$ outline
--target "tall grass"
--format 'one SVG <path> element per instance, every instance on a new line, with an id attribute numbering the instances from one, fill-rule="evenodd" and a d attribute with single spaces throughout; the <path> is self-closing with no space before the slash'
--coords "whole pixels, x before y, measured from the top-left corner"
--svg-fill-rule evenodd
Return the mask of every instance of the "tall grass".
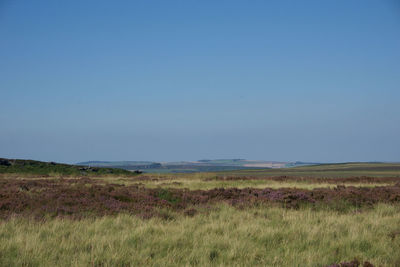
<path id="1" fill-rule="evenodd" d="M 333 211 L 304 209 L 300 210 L 289 210 L 273 207 L 256 207 L 245 210 L 238 210 L 230 206 L 220 205 L 203 211 L 193 217 L 187 217 L 166 211 L 168 220 L 157 218 L 146 220 L 127 215 L 75 221 L 64 219 L 53 219 L 43 222 L 20 218 L 0 222 L 0 266 L 141 266 L 208 265 L 265 266 L 321 266 L 357 258 L 362 261 L 367 260 L 378 266 L 400 266 L 400 235 L 395 235 L 400 229 L 400 216 L 399 207 L 381 204 L 370 210 L 360 213 L 338 213 Z"/>
<path id="2" fill-rule="evenodd" d="M 140 184 L 150 188 L 160 187 L 167 188 L 187 188 L 191 190 L 199 190 L 197 189 L 207 190 L 217 188 L 245 188 L 249 187 L 254 188 L 272 188 L 276 189 L 283 188 L 299 188 L 304 189 L 327 188 L 333 188 L 339 185 L 362 187 L 367 187 L 384 186 L 393 185 L 393 183 L 344 183 L 321 183 L 286 181 L 255 180 L 243 180 L 223 181 L 213 180 L 207 181 L 193 178 L 191 179 L 179 178 L 181 179 L 161 180 L 157 181 L 151 180 L 136 182 L 121 182 L 125 184 Z"/>

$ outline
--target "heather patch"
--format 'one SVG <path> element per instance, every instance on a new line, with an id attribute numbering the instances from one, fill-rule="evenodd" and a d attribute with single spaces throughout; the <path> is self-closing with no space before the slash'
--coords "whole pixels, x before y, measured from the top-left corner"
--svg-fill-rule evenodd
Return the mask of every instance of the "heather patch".
<path id="1" fill-rule="evenodd" d="M 345 211 L 352 208 L 359 208 L 370 207 L 377 203 L 389 203 L 396 204 L 400 202 L 400 187 L 396 185 L 392 186 L 360 187 L 346 186 L 342 185 L 334 188 L 317 188 L 312 190 L 293 188 L 282 188 L 278 189 L 266 188 L 261 189 L 253 188 L 217 188 L 209 190 L 200 190 L 153 188 L 148 188 L 137 185 L 130 185 L 102 183 L 98 180 L 87 178 L 78 179 L 53 179 L 31 180 L 0 179 L 0 217 L 5 218 L 15 215 L 30 215 L 38 218 L 49 217 L 62 217 L 81 218 L 87 216 L 100 216 L 127 213 L 146 218 L 160 215 L 160 210 L 167 209 L 172 211 L 185 213 L 188 208 L 200 207 L 220 203 L 225 203 L 239 208 L 243 208 L 258 205 L 276 205 L 286 208 L 298 209 L 304 206 L 310 206 L 316 208 L 324 207 L 341 211 Z"/>

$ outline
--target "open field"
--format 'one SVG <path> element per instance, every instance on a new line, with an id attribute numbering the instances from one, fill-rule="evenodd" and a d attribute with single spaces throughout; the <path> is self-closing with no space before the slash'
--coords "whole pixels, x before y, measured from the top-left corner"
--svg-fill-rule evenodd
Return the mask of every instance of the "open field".
<path id="1" fill-rule="evenodd" d="M 397 164 L 343 164 L 260 171 L 252 175 L 245 171 L 185 174 L 162 174 L 81 176 L 11 174 L 3 173 L 0 179 L 0 266 L 135 266 L 139 265 L 162 266 L 186 265 L 201 266 L 254 266 L 325 266 L 357 260 L 362 264 L 367 261 L 376 266 L 400 266 L 400 232 L 400 172 Z"/>
<path id="2" fill-rule="evenodd" d="M 143 186 L 153 188 L 159 187 L 170 188 L 186 188 L 191 190 L 221 188 L 245 188 L 249 187 L 254 188 L 297 188 L 310 189 L 324 187 L 335 187 L 339 185 L 372 187 L 377 186 L 392 185 L 400 181 L 400 177 L 360 177 L 338 178 L 327 178 L 307 177 L 285 176 L 270 177 L 252 176 L 220 176 L 213 174 L 197 174 L 181 176 L 175 175 L 150 175 L 146 174 L 132 178 L 119 178 L 113 179 L 113 182 L 121 184 Z M 105 182 L 111 179 L 99 179 Z"/>
<path id="3" fill-rule="evenodd" d="M 324 164 L 308 166 L 303 166 L 291 168 L 274 169 L 256 170 L 243 170 L 228 172 L 224 172 L 224 175 L 231 176 L 280 176 L 284 175 L 288 176 L 319 177 L 335 178 L 342 177 L 362 176 L 379 177 L 400 177 L 400 163 L 340 163 L 336 164 Z"/>
<path id="4" fill-rule="evenodd" d="M 368 261 L 378 266 L 399 266 L 400 262 L 400 230 L 400 214 L 398 206 L 380 204 L 369 210 L 362 212 L 350 211 L 346 213 L 325 210 L 315 211 L 309 208 L 297 210 L 271 207 L 257 207 L 241 210 L 225 205 L 219 205 L 206 212 L 202 212 L 192 217 L 171 212 L 168 220 L 157 217 L 145 220 L 129 215 L 121 215 L 79 220 L 55 219 L 43 221 L 35 221 L 19 218 L 5 221 L 0 224 L 0 266 L 177 266 L 233 266 L 325 266 L 335 263 L 354 260 Z"/>

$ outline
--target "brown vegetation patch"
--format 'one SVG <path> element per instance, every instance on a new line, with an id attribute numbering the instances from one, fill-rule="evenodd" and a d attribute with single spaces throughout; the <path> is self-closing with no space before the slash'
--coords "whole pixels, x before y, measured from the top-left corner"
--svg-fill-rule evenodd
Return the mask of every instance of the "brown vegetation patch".
<path id="1" fill-rule="evenodd" d="M 227 203 L 241 208 L 255 205 L 275 203 L 287 208 L 298 208 L 302 205 L 309 205 L 316 206 L 323 205 L 343 209 L 347 207 L 360 207 L 371 206 L 377 202 L 392 203 L 400 203 L 400 186 L 363 187 L 343 186 L 338 186 L 332 189 L 326 188 L 317 188 L 312 190 L 292 188 L 273 189 L 269 188 L 262 189 L 248 188 L 241 189 L 235 188 L 220 188 L 208 190 L 171 189 L 157 188 L 147 188 L 136 185 L 125 186 L 118 184 L 101 184 L 94 179 L 86 178 L 80 179 L 56 179 L 26 180 L 4 179 L 0 180 L 0 218 L 6 218 L 16 215 L 27 215 L 39 218 L 47 216 L 54 216 L 78 218 L 86 216 L 98 216 L 116 214 L 122 212 L 133 214 L 147 218 L 154 216 L 160 216 L 160 210 L 168 209 L 185 213 L 190 216 L 194 215 L 196 211 L 187 209 L 197 206 L 205 206 L 221 202 Z"/>
<path id="2" fill-rule="evenodd" d="M 330 265 L 326 267 L 359 267 L 360 265 L 360 264 L 359 260 L 355 259 L 352 261 L 348 262 L 344 262 L 337 264 Z M 362 265 L 362 267 L 374 267 L 374 265 L 367 261 L 365 261 Z"/>

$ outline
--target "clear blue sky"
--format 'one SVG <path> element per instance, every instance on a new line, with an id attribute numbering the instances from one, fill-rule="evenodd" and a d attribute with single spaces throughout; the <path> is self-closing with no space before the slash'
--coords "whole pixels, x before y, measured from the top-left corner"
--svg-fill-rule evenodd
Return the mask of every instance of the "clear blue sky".
<path id="1" fill-rule="evenodd" d="M 400 2 L 395 0 L 321 1 L 54 1 L 4 1 L 0 2 L 0 157 L 27 158 L 50 161 L 75 162 L 86 160 L 143 160 L 166 161 L 211 158 L 239 158 L 289 161 L 295 160 L 332 162 L 355 161 L 400 161 Z"/>

